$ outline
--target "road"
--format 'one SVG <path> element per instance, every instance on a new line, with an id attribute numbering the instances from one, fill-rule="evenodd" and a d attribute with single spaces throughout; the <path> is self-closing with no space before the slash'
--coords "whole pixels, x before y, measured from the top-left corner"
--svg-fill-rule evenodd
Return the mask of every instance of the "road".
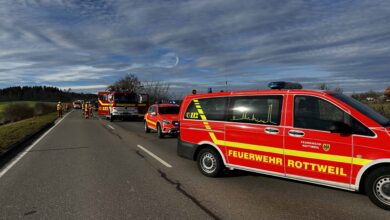
<path id="1" fill-rule="evenodd" d="M 34 146 L 22 153 L 23 157 L 11 166 L 4 167 L 0 176 L 0 219 L 17 219 L 21 218 L 36 219 L 390 219 L 390 212 L 382 210 L 373 205 L 366 196 L 341 190 L 245 172 L 235 171 L 228 172 L 220 178 L 207 178 L 199 172 L 195 162 L 176 156 L 176 138 L 159 139 L 155 133 L 143 133 L 143 122 L 110 122 L 96 118 L 86 120 L 81 118 L 81 111 L 73 111 L 61 121 Z"/>

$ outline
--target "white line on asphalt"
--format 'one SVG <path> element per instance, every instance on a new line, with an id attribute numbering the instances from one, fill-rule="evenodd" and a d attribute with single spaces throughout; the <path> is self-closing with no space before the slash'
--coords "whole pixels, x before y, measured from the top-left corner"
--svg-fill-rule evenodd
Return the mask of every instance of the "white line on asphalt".
<path id="1" fill-rule="evenodd" d="M 160 158 L 156 155 L 151 152 L 142 146 L 141 145 L 137 145 L 137 147 L 141 149 L 145 152 L 147 153 L 155 159 L 161 163 L 165 166 L 169 168 L 172 168 L 172 165 L 171 165 Z"/>
<path id="2" fill-rule="evenodd" d="M 114 130 L 116 129 L 112 126 L 108 124 L 107 126 L 113 130 Z"/>
<path id="3" fill-rule="evenodd" d="M 45 132 L 40 138 L 33 142 L 33 144 L 31 145 L 25 150 L 20 154 L 13 160 L 5 168 L 0 171 L 0 178 L 2 178 L 16 163 L 20 160 L 36 145 L 58 125 L 72 112 L 73 112 L 73 110 L 67 114 L 56 123 L 55 124 L 55 125 Z"/>

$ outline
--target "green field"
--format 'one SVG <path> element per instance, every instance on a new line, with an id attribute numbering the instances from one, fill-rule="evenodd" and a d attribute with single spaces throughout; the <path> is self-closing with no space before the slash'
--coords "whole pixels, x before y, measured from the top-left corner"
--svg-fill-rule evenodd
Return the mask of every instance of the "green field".
<path id="1" fill-rule="evenodd" d="M 57 117 L 55 112 L 41 116 L 35 117 L 4 125 L 0 126 L 0 155 L 5 151 L 11 146 L 16 143 L 17 143 L 26 137 L 33 134 L 38 131 L 43 127 L 48 124 L 54 122 Z"/>
<path id="2" fill-rule="evenodd" d="M 12 101 L 10 102 L 0 102 L 0 119 L 2 116 L 2 114 L 7 106 L 11 104 L 24 104 L 29 107 L 33 107 L 37 104 L 35 103 L 46 103 L 53 104 L 53 108 L 56 103 L 52 102 L 45 102 L 29 101 Z"/>

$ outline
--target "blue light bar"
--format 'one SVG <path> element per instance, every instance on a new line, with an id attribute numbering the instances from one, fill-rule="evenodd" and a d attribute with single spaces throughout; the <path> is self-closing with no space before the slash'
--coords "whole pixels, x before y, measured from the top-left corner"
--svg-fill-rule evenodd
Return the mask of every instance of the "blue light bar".
<path id="1" fill-rule="evenodd" d="M 268 85 L 269 88 L 272 89 L 302 89 L 302 85 L 298 83 L 294 83 L 290 82 L 278 81 L 280 82 L 270 82 Z"/>

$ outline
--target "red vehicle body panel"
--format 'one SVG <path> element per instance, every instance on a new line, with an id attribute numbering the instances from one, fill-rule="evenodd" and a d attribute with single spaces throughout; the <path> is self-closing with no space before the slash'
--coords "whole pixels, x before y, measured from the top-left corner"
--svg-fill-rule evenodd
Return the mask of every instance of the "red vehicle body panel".
<path id="1" fill-rule="evenodd" d="M 160 114 L 159 109 L 159 108 L 164 107 L 175 107 L 179 108 L 179 105 L 173 104 L 157 104 L 150 106 L 150 109 L 155 108 L 156 115 L 151 114 L 150 110 L 144 115 L 144 119 L 147 124 L 148 127 L 154 130 L 157 130 L 157 126 L 158 124 L 161 126 L 162 132 L 166 134 L 173 133 L 178 133 L 179 131 L 179 125 L 178 114 Z M 169 124 L 163 123 L 163 121 L 167 121 L 171 122 Z"/>
<path id="2" fill-rule="evenodd" d="M 359 190 L 360 181 L 364 172 L 373 165 L 383 162 L 390 163 L 390 139 L 389 130 L 350 106 L 334 97 L 329 92 L 308 90 L 257 90 L 251 91 L 228 92 L 188 95 L 183 101 L 179 116 L 180 122 L 180 139 L 191 144 L 213 146 L 220 154 L 224 163 L 228 167 L 268 174 L 351 190 Z M 283 96 L 280 125 L 276 125 L 207 120 L 199 100 L 215 97 L 266 96 Z M 364 125 L 375 134 L 374 136 L 352 135 L 345 135 L 312 129 L 294 128 L 294 97 L 298 95 L 311 96 L 320 98 L 336 106 Z M 199 114 L 201 119 L 189 119 L 185 117 L 188 106 L 192 103 L 196 104 L 198 111 L 193 114 Z M 304 136 L 296 136 L 295 129 L 304 132 Z"/>

